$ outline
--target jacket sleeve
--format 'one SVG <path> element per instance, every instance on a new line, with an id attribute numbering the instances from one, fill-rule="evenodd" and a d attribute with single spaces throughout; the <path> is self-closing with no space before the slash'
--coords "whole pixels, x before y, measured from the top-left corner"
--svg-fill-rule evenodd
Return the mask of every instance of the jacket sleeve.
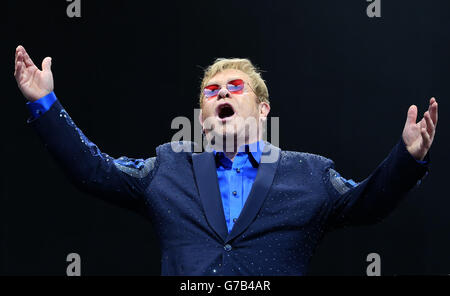
<path id="1" fill-rule="evenodd" d="M 405 145 L 402 139 L 400 139 L 388 156 L 366 179 L 359 183 L 349 182 L 340 176 L 334 169 L 334 164 L 331 160 L 325 169 L 323 178 L 329 197 L 329 201 L 327 209 L 326 230 L 330 230 L 344 226 L 377 223 L 390 214 L 397 205 L 403 198 L 409 190 L 419 185 L 424 177 L 428 175 L 430 159 L 429 154 L 425 157 L 426 163 L 421 163 L 415 160 L 407 150 Z"/>
<path id="2" fill-rule="evenodd" d="M 47 149 L 62 168 L 74 185 L 83 191 L 93 194 L 104 200 L 123 207 L 138 211 L 143 210 L 144 200 L 143 193 L 149 185 L 157 168 L 156 157 L 144 159 L 136 159 L 121 157 L 116 159 L 100 151 L 98 147 L 88 139 L 76 125 L 60 103 L 56 101 L 46 113 L 35 119 L 30 118 L 28 122 L 36 131 Z"/>

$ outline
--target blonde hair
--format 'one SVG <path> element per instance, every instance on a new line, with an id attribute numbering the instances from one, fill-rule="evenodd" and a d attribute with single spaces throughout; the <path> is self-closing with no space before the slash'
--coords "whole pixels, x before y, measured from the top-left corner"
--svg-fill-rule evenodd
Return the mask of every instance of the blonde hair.
<path id="1" fill-rule="evenodd" d="M 200 107 L 202 106 L 203 98 L 204 97 L 203 90 L 206 85 L 211 78 L 217 74 L 227 69 L 234 69 L 239 70 L 247 74 L 251 80 L 251 87 L 256 94 L 258 103 L 263 102 L 269 103 L 269 96 L 267 87 L 264 81 L 261 76 L 260 70 L 255 66 L 251 62 L 249 59 L 233 58 L 217 58 L 212 65 L 208 66 L 205 70 L 200 89 L 200 99 L 199 101 Z"/>

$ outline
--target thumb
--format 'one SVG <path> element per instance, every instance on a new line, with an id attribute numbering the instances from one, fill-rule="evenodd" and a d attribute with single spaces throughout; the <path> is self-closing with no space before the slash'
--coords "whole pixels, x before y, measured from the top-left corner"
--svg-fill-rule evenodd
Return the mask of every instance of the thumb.
<path id="1" fill-rule="evenodd" d="M 411 105 L 408 110 L 406 124 L 414 124 L 416 123 L 417 115 L 417 107 L 415 105 Z"/>
<path id="2" fill-rule="evenodd" d="M 52 61 L 51 57 L 47 57 L 43 60 L 42 65 L 42 70 L 45 71 L 51 71 L 51 67 Z"/>

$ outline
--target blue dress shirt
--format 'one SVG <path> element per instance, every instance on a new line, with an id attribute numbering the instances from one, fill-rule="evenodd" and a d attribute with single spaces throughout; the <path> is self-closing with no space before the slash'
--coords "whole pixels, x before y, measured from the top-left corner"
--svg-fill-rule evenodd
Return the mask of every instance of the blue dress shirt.
<path id="1" fill-rule="evenodd" d="M 240 146 L 234 160 L 232 161 L 222 152 L 214 151 L 216 162 L 218 180 L 222 201 L 228 231 L 230 232 L 238 218 L 248 197 L 256 176 L 264 145 L 263 141 L 261 141 L 246 145 Z"/>
<path id="2" fill-rule="evenodd" d="M 33 102 L 27 102 L 27 106 L 32 117 L 32 119 L 36 119 L 40 117 L 43 114 L 50 109 L 53 104 L 57 99 L 53 91 L 45 96 Z"/>

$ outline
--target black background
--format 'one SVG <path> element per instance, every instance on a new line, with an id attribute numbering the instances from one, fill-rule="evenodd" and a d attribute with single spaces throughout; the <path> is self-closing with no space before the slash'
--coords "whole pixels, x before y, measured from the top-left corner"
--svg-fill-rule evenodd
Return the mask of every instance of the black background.
<path id="1" fill-rule="evenodd" d="M 421 116 L 426 110 L 430 96 L 435 96 L 439 102 L 440 118 L 432 151 L 431 174 L 422 186 L 409 194 L 393 214 L 377 225 L 344 229 L 329 234 L 319 247 L 310 267 L 310 275 L 364 275 L 366 271 L 366 255 L 372 252 L 380 253 L 382 275 L 413 274 L 450 274 L 450 241 L 449 196 L 447 192 L 449 135 L 447 113 L 450 71 L 450 3 L 446 1 L 381 1 L 381 18 L 369 18 L 366 14 L 366 0 L 316 1 L 81 1 L 82 18 L 69 18 L 66 14 L 67 1 L 62 0 L 47 1 L 7 1 L 0 4 L 6 16 L 1 18 L 2 124 L 2 176 L 0 208 L 0 275 L 65 275 L 67 254 L 74 252 L 81 254 L 83 275 L 158 275 L 160 268 L 158 244 L 149 223 L 143 218 L 79 192 L 69 183 L 26 122 L 28 115 L 23 98 L 13 77 L 15 48 L 21 43 L 39 67 L 44 56 L 52 56 L 56 95 L 85 134 L 105 152 L 114 157 L 124 156 L 144 158 L 153 156 L 155 147 L 170 140 L 176 131 L 170 129 L 171 120 L 177 116 L 187 116 L 193 121 L 203 69 L 218 57 L 247 57 L 263 69 L 271 100 L 271 115 L 280 118 L 280 145 L 282 149 L 311 152 L 334 159 L 339 173 L 360 182 L 381 162 L 401 136 L 408 106 L 417 104 Z"/>

